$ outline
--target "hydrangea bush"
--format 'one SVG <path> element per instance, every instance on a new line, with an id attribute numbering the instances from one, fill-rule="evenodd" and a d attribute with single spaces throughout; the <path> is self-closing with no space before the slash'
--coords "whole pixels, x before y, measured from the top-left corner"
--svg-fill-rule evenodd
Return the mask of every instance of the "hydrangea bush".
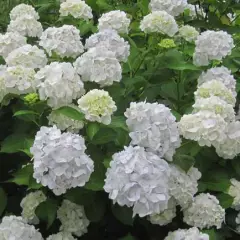
<path id="1" fill-rule="evenodd" d="M 239 103 L 240 81 L 240 2 L 232 0 L 81 0 L 26 0 L 0 6 L 0 170 L 0 240 L 72 240 L 76 239 L 123 240 L 227 240 L 240 239 L 240 114 Z"/>

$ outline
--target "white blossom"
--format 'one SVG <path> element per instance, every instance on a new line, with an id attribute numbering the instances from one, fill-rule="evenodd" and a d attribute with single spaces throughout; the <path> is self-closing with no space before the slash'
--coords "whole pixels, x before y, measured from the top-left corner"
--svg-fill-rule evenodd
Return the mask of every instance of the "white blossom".
<path id="1" fill-rule="evenodd" d="M 73 188 L 79 186 L 84 186 L 89 179 L 94 167 L 93 162 L 85 153 L 86 148 L 84 139 L 80 136 L 76 134 L 69 133 L 69 132 L 61 134 L 61 131 L 54 126 L 52 127 L 41 127 L 40 131 L 36 133 L 35 140 L 33 146 L 30 150 L 33 155 L 34 159 L 34 172 L 33 176 L 37 182 L 51 189 L 56 195 L 60 195 L 66 192 L 67 189 Z"/>
<path id="2" fill-rule="evenodd" d="M 85 114 L 85 118 L 90 121 L 96 121 L 107 125 L 111 123 L 111 116 L 117 109 L 115 103 L 107 91 L 95 89 L 93 89 L 87 93 L 78 100 L 78 105 L 81 111 Z"/>
<path id="3" fill-rule="evenodd" d="M 128 33 L 128 31 L 130 23 L 130 19 L 129 19 L 124 11 L 116 10 L 115 10 L 103 14 L 98 20 L 98 27 L 99 31 L 101 31 L 107 29 L 111 29 L 115 30 L 119 33 L 125 34 L 123 33 Z"/>
<path id="4" fill-rule="evenodd" d="M 6 62 L 8 66 L 14 66 L 19 65 L 28 68 L 40 68 L 44 67 L 47 63 L 47 58 L 43 50 L 34 45 L 34 46 L 27 44 L 16 49 L 11 52 L 6 59 Z"/>
<path id="5" fill-rule="evenodd" d="M 180 27 L 179 30 L 179 35 L 187 41 L 190 42 L 194 42 L 197 38 L 199 34 L 199 33 L 194 27 L 187 25 Z"/>
<path id="6" fill-rule="evenodd" d="M 197 181 L 201 178 L 201 174 L 198 170 L 197 168 L 192 167 L 187 173 L 185 172 L 179 167 L 175 165 L 170 165 L 170 169 L 169 188 L 169 193 L 183 209 L 189 206 L 192 202 L 195 194 L 197 193 L 198 189 L 198 183 Z"/>
<path id="7" fill-rule="evenodd" d="M 195 104 L 193 105 L 194 111 L 192 112 L 205 111 L 203 110 L 214 112 L 212 113 L 219 114 L 225 121 L 229 122 L 234 120 L 235 118 L 235 114 L 233 106 L 220 98 L 215 96 L 212 96 L 208 98 L 197 98 Z"/>
<path id="8" fill-rule="evenodd" d="M 28 194 L 23 198 L 20 204 L 20 205 L 22 209 L 22 216 L 28 223 L 33 224 L 37 224 L 39 223 L 39 219 L 38 218 L 35 214 L 35 211 L 39 204 L 43 202 L 47 199 L 43 192 L 41 191 L 36 191 Z"/>
<path id="9" fill-rule="evenodd" d="M 217 80 L 223 83 L 232 93 L 235 98 L 236 96 L 236 81 L 231 73 L 231 71 L 225 67 L 223 66 L 219 67 L 216 67 L 209 69 L 205 72 L 202 73 L 198 79 L 198 86 L 202 85 L 203 83 L 208 82 L 213 80 Z"/>
<path id="10" fill-rule="evenodd" d="M 41 36 L 40 39 L 39 45 L 43 47 L 47 52 L 50 56 L 51 56 L 53 52 L 60 56 L 62 58 L 67 57 L 71 57 L 75 58 L 84 52 L 84 48 L 82 44 L 80 36 L 80 32 L 75 26 L 69 25 L 64 25 L 61 27 L 50 27 L 45 30 Z"/>
<path id="11" fill-rule="evenodd" d="M 170 232 L 166 238 L 163 240 L 210 240 L 209 235 L 201 232 L 195 227 L 188 229 L 179 229 L 173 232 Z"/>
<path id="12" fill-rule="evenodd" d="M 101 87 L 108 86 L 112 85 L 114 81 L 120 82 L 122 75 L 122 69 L 120 64 L 116 58 L 115 53 L 109 50 L 105 47 L 102 46 L 98 47 L 91 48 L 81 56 L 75 61 L 74 66 L 78 74 L 81 75 L 83 81 L 87 81 L 99 83 Z"/>
<path id="13" fill-rule="evenodd" d="M 31 16 L 36 20 L 40 19 L 39 18 L 39 16 L 35 9 L 30 5 L 24 4 L 20 4 L 16 6 L 11 10 L 10 15 L 10 19 L 12 20 L 16 20 L 18 18 L 22 17 L 23 15 L 27 15 Z"/>
<path id="14" fill-rule="evenodd" d="M 133 207 L 133 215 L 137 214 L 142 217 L 153 214 L 158 214 L 167 209 L 169 197 L 168 190 L 169 167 L 167 162 L 161 159 L 156 155 L 150 152 L 146 152 L 144 148 L 137 146 L 136 147 L 128 146 L 122 151 L 114 154 L 113 159 L 110 163 L 110 168 L 107 170 L 104 189 L 109 194 L 109 198 L 113 200 L 114 203 L 117 203 L 121 206 Z"/>
<path id="15" fill-rule="evenodd" d="M 33 227 L 35 226 L 28 225 L 26 221 L 21 217 L 17 217 L 12 215 L 12 216 L 4 216 L 0 225 L 0 239 L 3 240 L 43 240 L 43 239 L 40 233 Z"/>
<path id="16" fill-rule="evenodd" d="M 6 71 L 7 67 L 4 65 L 0 65 L 0 103 L 1 103 L 4 97 L 8 94 L 7 89 L 5 83 L 5 79 Z"/>
<path id="17" fill-rule="evenodd" d="M 187 0 L 151 0 L 149 6 L 150 10 L 153 11 L 165 11 L 169 14 L 173 16 L 177 16 L 184 12 L 185 9 L 187 5 Z"/>
<path id="18" fill-rule="evenodd" d="M 66 232 L 60 232 L 56 234 L 54 234 L 49 236 L 46 240 L 77 240 L 77 239 L 73 237 L 70 233 Z"/>
<path id="19" fill-rule="evenodd" d="M 183 221 L 189 225 L 192 226 L 197 227 L 201 229 L 206 228 L 208 229 L 215 226 L 218 230 L 221 226 L 225 219 L 225 211 L 219 204 L 219 202 L 216 197 L 207 193 L 202 193 L 195 197 L 194 201 L 190 207 L 188 208 L 183 210 L 184 217 Z"/>
<path id="20" fill-rule="evenodd" d="M 228 55 L 230 55 L 233 47 L 234 47 L 232 36 L 227 33 L 228 32 L 220 31 L 216 31 L 208 30 L 200 34 L 195 42 L 196 46 L 195 51 L 193 57 L 193 61 L 195 65 L 200 66 L 207 66 L 210 62 L 212 60 L 221 60 Z"/>
<path id="21" fill-rule="evenodd" d="M 40 37 L 42 33 L 43 29 L 41 23 L 36 20 L 33 16 L 29 15 L 22 15 L 15 20 L 11 20 L 9 25 L 8 26 L 7 31 L 10 32 L 16 32 L 23 36 L 32 37 Z"/>
<path id="22" fill-rule="evenodd" d="M 171 37 L 175 35 L 178 31 L 178 26 L 173 16 L 164 11 L 156 11 L 146 15 L 140 23 L 140 28 L 143 32 L 148 33 L 152 33 L 156 32 L 167 35 Z"/>
<path id="23" fill-rule="evenodd" d="M 124 41 L 124 39 L 119 36 L 115 30 L 109 29 L 107 29 L 92 35 L 87 39 L 85 44 L 85 48 L 88 49 L 101 46 L 105 47 L 110 51 L 115 53 L 116 58 L 120 61 L 126 62 L 130 53 L 130 47 L 128 42 Z"/>
<path id="24" fill-rule="evenodd" d="M 82 129 L 84 125 L 83 121 L 75 120 L 62 114 L 61 114 L 56 111 L 52 111 L 48 117 L 49 123 L 49 125 L 56 125 L 57 128 L 63 131 L 67 130 L 66 131 L 74 133 L 78 133 L 80 129 Z M 80 109 L 76 106 L 72 104 L 73 105 L 69 105 L 70 107 L 75 109 L 80 112 Z"/>
<path id="25" fill-rule="evenodd" d="M 26 38 L 16 32 L 15 33 L 11 32 L 3 34 L 0 34 L 0 56 L 1 56 L 5 59 L 8 55 L 11 52 L 17 48 L 21 47 L 22 46 L 27 44 L 27 42 Z"/>
<path id="26" fill-rule="evenodd" d="M 84 207 L 71 202 L 72 201 L 67 200 L 63 200 L 62 204 L 58 210 L 57 213 L 57 217 L 60 221 L 62 225 L 61 224 L 60 230 L 71 233 L 79 237 L 81 236 L 87 232 L 87 228 L 89 224 L 89 220 L 87 218 L 85 214 Z"/>
<path id="27" fill-rule="evenodd" d="M 240 209 L 240 182 L 237 180 L 233 178 L 230 180 L 231 184 L 231 185 L 228 190 L 228 194 L 234 198 L 232 206 L 235 210 L 239 211 Z"/>
<path id="28" fill-rule="evenodd" d="M 232 159 L 238 155 L 239 153 L 240 155 L 240 123 L 239 121 L 235 121 L 228 124 L 226 129 L 225 132 L 226 136 L 223 142 L 219 143 L 216 143 L 214 146 L 216 149 L 217 154 L 221 157 L 225 159 Z"/>
<path id="29" fill-rule="evenodd" d="M 226 135 L 225 134 L 225 130 L 227 126 L 227 124 L 221 116 L 210 111 L 199 111 L 199 112 L 192 114 L 183 115 L 179 123 L 179 127 L 181 135 L 185 138 L 188 139 L 193 140 L 198 142 L 200 146 L 209 146 L 214 145 L 218 143 L 222 143 L 225 139 Z"/>
<path id="30" fill-rule="evenodd" d="M 61 62 L 63 63 L 53 62 L 50 64 L 39 70 L 35 76 L 37 87 L 39 94 L 40 100 L 48 100 L 48 105 L 54 108 L 56 108 L 67 105 L 71 104 L 73 99 L 75 99 L 81 96 L 85 93 L 84 86 L 80 78 L 71 64 L 72 63 Z"/>
<path id="31" fill-rule="evenodd" d="M 177 217 L 176 216 L 176 200 L 175 202 L 174 198 L 170 198 L 168 202 L 168 204 L 167 209 L 162 212 L 158 214 L 154 214 L 149 216 L 148 219 L 152 224 L 156 224 L 162 226 L 164 226 L 172 222 L 173 218 Z"/>
<path id="32" fill-rule="evenodd" d="M 195 95 L 196 100 L 200 98 L 209 98 L 213 96 L 215 96 L 221 99 L 231 105 L 234 106 L 236 102 L 236 99 L 232 92 L 223 84 L 223 82 L 216 80 L 211 80 L 213 81 L 208 81 L 199 86 L 196 92 L 194 93 Z"/>
<path id="33" fill-rule="evenodd" d="M 72 15 L 74 18 L 87 20 L 93 18 L 92 10 L 90 6 L 87 5 L 84 1 L 80 0 L 66 0 L 65 2 L 61 3 L 59 13 L 60 11 L 60 16 L 65 16 Z"/>
<path id="34" fill-rule="evenodd" d="M 161 104 L 156 103 L 152 103 L 141 102 L 137 103 L 135 102 L 131 102 L 130 107 L 126 110 L 125 115 L 127 118 L 126 122 L 130 131 L 130 136 L 132 140 L 131 145 L 138 145 L 147 148 L 148 151 L 151 151 L 164 158 L 171 161 L 176 149 L 180 146 L 181 141 L 179 135 L 176 119 L 171 113 L 170 109 Z"/>

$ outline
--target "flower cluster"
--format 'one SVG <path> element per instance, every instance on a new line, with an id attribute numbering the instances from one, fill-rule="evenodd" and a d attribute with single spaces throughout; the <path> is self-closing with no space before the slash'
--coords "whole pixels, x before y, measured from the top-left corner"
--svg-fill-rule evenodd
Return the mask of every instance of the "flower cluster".
<path id="1" fill-rule="evenodd" d="M 231 184 L 230 188 L 229 186 L 228 194 L 234 198 L 234 200 L 232 206 L 232 207 L 238 211 L 240 210 L 240 182 L 233 178 L 233 179 L 230 180 Z"/>
<path id="2" fill-rule="evenodd" d="M 146 152 L 144 148 L 137 146 L 136 147 L 128 146 L 122 151 L 113 155 L 113 159 L 110 163 L 110 168 L 107 170 L 104 189 L 109 194 L 109 198 L 113 200 L 114 203 L 117 203 L 121 206 L 133 207 L 133 215 L 137 214 L 142 217 L 153 214 L 158 214 L 167 209 L 169 197 L 168 190 L 168 181 L 170 170 L 167 162 L 161 159 L 156 155 L 150 152 Z"/>
<path id="3" fill-rule="evenodd" d="M 26 195 L 22 200 L 20 204 L 20 205 L 22 208 L 22 216 L 28 223 L 33 224 L 38 224 L 39 222 L 39 220 L 35 214 L 35 211 L 39 204 L 43 202 L 47 199 L 43 192 L 41 191 L 35 191 L 37 192 L 32 192 Z"/>
<path id="4" fill-rule="evenodd" d="M 220 206 L 219 202 L 216 197 L 207 193 L 202 193 L 195 197 L 193 202 L 191 206 L 183 211 L 184 217 L 184 222 L 191 226 L 197 227 L 201 229 L 206 228 L 210 228 L 214 226 L 218 228 L 220 228 L 225 219 L 225 210 Z"/>
<path id="5" fill-rule="evenodd" d="M 40 183 L 44 186 L 48 186 L 56 195 L 60 195 L 66 192 L 67 189 L 73 188 L 79 186 L 84 186 L 89 179 L 94 167 L 93 162 L 85 153 L 86 148 L 84 140 L 81 136 L 67 132 L 62 134 L 60 130 L 54 126 L 52 127 L 41 127 L 40 131 L 37 132 L 33 146 L 30 150 L 34 157 L 34 172 L 33 177 Z"/>
<path id="6" fill-rule="evenodd" d="M 62 225 L 61 224 L 60 230 L 64 232 L 71 233 L 79 237 L 86 233 L 87 232 L 87 228 L 89 224 L 89 221 L 86 216 L 84 211 L 84 207 L 76 204 L 68 200 L 64 200 L 61 205 L 57 212 L 57 217 L 60 221 Z"/>
<path id="7" fill-rule="evenodd" d="M 35 226 L 28 225 L 26 221 L 21 217 L 11 216 L 7 216 L 3 218 L 1 223 L 0 226 L 0 239 L 3 240 L 8 240 L 12 239 L 17 240 L 33 240 L 31 239 L 38 240 L 43 240 L 42 236 L 41 235 L 34 227 Z"/>
<path id="8" fill-rule="evenodd" d="M 198 37 L 196 41 L 195 42 L 196 46 L 195 51 L 193 57 L 193 61 L 195 65 L 200 66 L 207 66 L 211 60 L 220 60 L 230 54 L 234 45 L 232 37 L 227 33 L 223 31 L 215 31 L 209 30 L 202 33 Z"/>
<path id="9" fill-rule="evenodd" d="M 54 234 L 49 236 L 46 240 L 75 240 L 77 239 L 73 237 L 70 233 L 66 232 L 60 232 L 56 234 Z"/>
<path id="10" fill-rule="evenodd" d="M 170 232 L 166 238 L 163 240 L 208 240 L 210 239 L 208 234 L 202 233 L 197 229 L 199 228 L 194 227 L 193 228 L 187 229 L 179 229 L 173 232 Z"/>
<path id="11" fill-rule="evenodd" d="M 179 28 L 179 33 L 180 37 L 184 38 L 186 41 L 190 42 L 194 42 L 197 38 L 199 36 L 199 32 L 193 27 L 188 25 L 185 25 Z"/>
<path id="12" fill-rule="evenodd" d="M 184 11 L 187 6 L 187 0 L 151 0 L 149 6 L 150 10 L 153 11 L 165 11 L 171 15 L 173 16 L 177 16 L 184 12 Z"/>
<path id="13" fill-rule="evenodd" d="M 155 32 L 167 35 L 171 37 L 175 35 L 178 31 L 178 26 L 173 16 L 164 11 L 156 11 L 149 14 L 144 17 L 140 24 L 140 28 L 143 32 L 148 33 L 153 33 Z"/>
<path id="14" fill-rule="evenodd" d="M 73 99 L 75 99 L 81 96 L 85 93 L 84 86 L 80 78 L 71 64 L 72 63 L 64 62 L 60 63 L 56 62 L 52 62 L 52 63 L 39 70 L 35 76 L 35 80 L 39 94 L 40 100 L 48 100 L 48 105 L 54 108 L 56 108 L 67 105 L 71 104 Z"/>
<path id="15" fill-rule="evenodd" d="M 140 102 L 138 103 L 132 102 L 127 110 L 126 109 L 125 115 L 127 118 L 126 122 L 129 128 L 130 132 L 130 136 L 132 140 L 132 145 L 138 145 L 146 148 L 150 151 L 154 152 L 161 157 L 163 157 L 168 160 L 171 161 L 176 149 L 180 146 L 181 141 L 180 140 L 179 133 L 175 117 L 171 113 L 170 109 L 161 104 L 154 103 L 152 104 L 144 102 Z"/>
<path id="16" fill-rule="evenodd" d="M 60 16 L 66 16 L 71 15 L 75 18 L 79 19 L 83 19 L 87 20 L 93 18 L 92 11 L 92 10 L 84 1 L 80 0 L 66 0 L 65 2 L 61 3 L 59 13 L 60 11 Z"/>
<path id="17" fill-rule="evenodd" d="M 45 30 L 41 36 L 40 39 L 39 45 L 43 47 L 51 57 L 53 52 L 55 53 L 62 58 L 66 57 L 70 57 L 75 58 L 85 51 L 81 41 L 80 35 L 80 31 L 75 27 L 71 25 L 64 25 L 61 27 L 50 27 Z"/>

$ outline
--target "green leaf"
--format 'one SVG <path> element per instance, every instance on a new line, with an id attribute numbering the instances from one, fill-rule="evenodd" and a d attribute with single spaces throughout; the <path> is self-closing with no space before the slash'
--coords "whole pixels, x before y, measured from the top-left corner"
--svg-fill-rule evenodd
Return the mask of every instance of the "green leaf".
<path id="1" fill-rule="evenodd" d="M 97 123 L 90 123 L 87 125 L 87 129 L 86 129 L 88 137 L 89 137 L 91 141 L 93 138 L 99 130 L 100 128 L 99 124 Z"/>
<path id="2" fill-rule="evenodd" d="M 188 171 L 194 164 L 195 159 L 191 156 L 178 154 L 175 154 L 173 158 L 173 163 L 177 165 L 182 169 L 187 172 L 188 172 Z"/>
<path id="3" fill-rule="evenodd" d="M 103 163 L 105 167 L 105 168 L 109 168 L 110 167 L 110 163 L 112 159 L 113 158 L 105 158 L 103 162 Z"/>
<path id="4" fill-rule="evenodd" d="M 129 131 L 127 126 L 126 123 L 126 118 L 122 116 L 113 116 L 111 120 L 111 123 L 107 126 L 114 129 L 116 128 L 120 128 L 128 132 Z"/>
<path id="5" fill-rule="evenodd" d="M 65 106 L 60 108 L 56 110 L 55 111 L 55 112 L 63 115 L 68 117 L 72 119 L 81 121 L 84 120 L 85 116 L 84 118 L 84 114 L 77 110 L 73 108 L 68 106 Z"/>
<path id="6" fill-rule="evenodd" d="M 218 240 L 218 237 L 216 231 L 213 229 L 209 229 L 211 230 L 202 230 L 202 232 L 208 234 L 209 236 L 209 240 Z"/>
<path id="7" fill-rule="evenodd" d="M 128 234 L 128 235 L 124 237 L 119 239 L 120 240 L 135 240 L 135 239 L 132 235 Z"/>
<path id="8" fill-rule="evenodd" d="M 96 2 L 100 10 L 107 11 L 112 10 L 112 6 L 108 4 L 106 0 L 97 0 Z"/>
<path id="9" fill-rule="evenodd" d="M 115 131 L 117 134 L 115 141 L 114 141 L 117 146 L 121 146 L 121 147 L 129 145 L 130 141 L 129 133 L 120 128 L 115 128 Z"/>
<path id="10" fill-rule="evenodd" d="M 231 207 L 233 203 L 234 199 L 233 197 L 225 193 L 220 193 L 222 194 L 218 194 L 217 197 L 219 201 L 221 206 L 226 209 Z"/>
<path id="11" fill-rule="evenodd" d="M 138 0 L 137 3 L 138 6 L 141 10 L 143 14 L 143 15 L 147 15 L 148 14 L 148 10 L 149 0 Z"/>
<path id="12" fill-rule="evenodd" d="M 115 205 L 112 205 L 112 211 L 114 216 L 121 222 L 126 225 L 130 225 L 131 226 L 133 225 L 133 221 L 134 221 L 132 209 L 125 206 L 122 207 L 117 204 L 113 204 Z"/>
<path id="13" fill-rule="evenodd" d="M 17 184 L 18 185 L 24 185 L 29 186 L 30 180 L 33 181 L 31 180 L 33 173 L 33 165 L 31 164 L 29 164 L 25 166 L 20 169 L 15 173 L 13 174 L 14 178 L 9 180 L 9 182 L 13 182 Z"/>
<path id="14" fill-rule="evenodd" d="M 21 134 L 11 134 L 13 135 L 9 135 L 6 139 L 5 138 L 1 145 L 1 152 L 6 153 L 13 153 L 18 152 L 24 150 L 29 150 L 29 149 L 32 145 L 34 140 L 31 138 L 25 135 Z"/>
<path id="15" fill-rule="evenodd" d="M 52 199 L 47 199 L 46 201 L 41 203 L 36 209 L 35 212 L 37 216 L 40 220 L 45 221 L 47 224 L 47 228 L 50 228 L 56 218 L 57 210 L 58 208 L 57 201 L 56 201 Z"/>
<path id="16" fill-rule="evenodd" d="M 1 216 L 5 209 L 7 205 L 7 198 L 6 194 L 2 188 L 0 188 L 0 216 Z"/>
<path id="17" fill-rule="evenodd" d="M 21 110 L 16 112 L 15 112 L 13 116 L 17 116 L 28 115 L 39 115 L 39 114 L 33 111 L 29 110 Z"/>
<path id="18" fill-rule="evenodd" d="M 101 144 L 105 144 L 109 142 L 114 141 L 117 135 L 117 133 L 113 130 L 109 128 L 101 128 L 93 138 L 92 143 L 96 145 Z"/>

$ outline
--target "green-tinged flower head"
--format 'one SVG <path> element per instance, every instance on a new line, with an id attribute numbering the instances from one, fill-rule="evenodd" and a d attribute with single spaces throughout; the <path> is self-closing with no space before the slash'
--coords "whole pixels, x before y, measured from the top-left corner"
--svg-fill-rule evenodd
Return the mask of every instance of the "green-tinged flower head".
<path id="1" fill-rule="evenodd" d="M 31 93 L 27 94 L 24 98 L 24 103 L 27 105 L 32 105 L 38 102 L 39 101 L 39 97 L 37 93 Z"/>
<path id="2" fill-rule="evenodd" d="M 167 48 L 165 49 L 172 48 L 176 47 L 176 45 L 173 39 L 171 39 L 165 38 L 167 39 L 162 39 L 160 43 L 157 45 L 160 46 L 162 48 Z"/>

